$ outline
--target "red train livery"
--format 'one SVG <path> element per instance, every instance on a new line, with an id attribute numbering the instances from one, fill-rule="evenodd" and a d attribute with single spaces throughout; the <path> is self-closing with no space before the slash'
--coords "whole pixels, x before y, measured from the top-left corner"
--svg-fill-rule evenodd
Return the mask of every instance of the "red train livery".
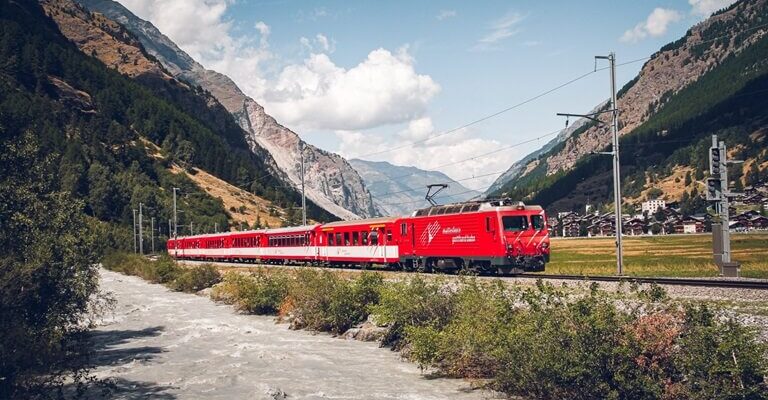
<path id="1" fill-rule="evenodd" d="M 549 260 L 550 243 L 544 210 L 538 206 L 529 206 L 504 200 L 479 202 L 470 202 L 430 207 L 418 210 L 410 216 L 345 221 L 296 227 L 189 236 L 169 240 L 167 246 L 170 256 L 180 259 L 287 264 L 302 264 L 340 266 L 355 265 L 365 267 L 375 264 L 411 271 L 454 270 L 466 269 L 481 272 L 517 273 L 525 271 L 542 271 Z"/>

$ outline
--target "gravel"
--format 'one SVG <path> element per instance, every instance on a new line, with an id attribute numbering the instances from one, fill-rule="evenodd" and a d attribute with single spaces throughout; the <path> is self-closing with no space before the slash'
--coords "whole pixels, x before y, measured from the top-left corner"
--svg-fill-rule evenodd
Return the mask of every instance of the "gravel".
<path id="1" fill-rule="evenodd" d="M 102 319 L 99 326 L 93 333 L 96 350 L 96 377 L 113 383 L 111 391 L 101 395 L 108 398 L 215 399 L 309 399 L 322 398 L 345 399 L 473 399 L 494 398 L 495 394 L 482 390 L 473 390 L 468 382 L 454 379 L 428 378 L 414 364 L 401 360 L 398 354 L 376 344 L 335 338 L 322 334 L 288 330 L 286 324 L 276 324 L 272 317 L 241 315 L 228 306 L 217 304 L 201 296 L 173 292 L 160 285 L 149 284 L 138 278 L 102 270 L 102 289 L 111 293 L 117 302 L 114 311 Z"/>

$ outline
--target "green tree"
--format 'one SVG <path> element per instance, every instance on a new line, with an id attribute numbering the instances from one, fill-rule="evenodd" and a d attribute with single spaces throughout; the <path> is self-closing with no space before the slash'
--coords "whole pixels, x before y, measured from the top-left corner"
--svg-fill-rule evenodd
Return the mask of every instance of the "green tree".
<path id="1" fill-rule="evenodd" d="M 82 322 L 98 290 L 97 255 L 94 251 L 94 241 L 82 212 L 82 203 L 73 199 L 68 192 L 55 191 L 53 182 L 54 172 L 50 156 L 45 158 L 40 152 L 39 142 L 31 132 L 18 137 L 0 141 L 0 199 L 0 219 L 3 227 L 0 231 L 0 320 L 4 322 L 0 334 L 0 398 L 30 398 L 42 378 L 46 384 L 64 385 L 63 372 L 71 368 L 71 352 L 66 343 L 84 328 Z"/>
<path id="2" fill-rule="evenodd" d="M 113 218 L 113 213 L 117 204 L 117 199 L 118 193 L 111 179 L 111 175 L 109 170 L 98 162 L 91 165 L 88 171 L 88 205 L 92 212 L 93 216 L 103 220 L 108 220 Z"/>

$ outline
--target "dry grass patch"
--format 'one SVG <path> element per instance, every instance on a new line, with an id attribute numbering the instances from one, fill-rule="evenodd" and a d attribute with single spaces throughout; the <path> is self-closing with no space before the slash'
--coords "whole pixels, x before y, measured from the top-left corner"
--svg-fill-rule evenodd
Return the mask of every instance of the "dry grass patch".
<path id="1" fill-rule="evenodd" d="M 268 212 L 268 207 L 272 204 L 267 200 L 228 183 L 200 169 L 195 169 L 196 173 L 192 174 L 175 165 L 170 170 L 176 174 L 183 173 L 207 193 L 213 197 L 221 199 L 230 216 L 230 222 L 233 226 L 237 226 L 241 221 L 249 226 L 253 226 L 258 216 L 262 225 L 267 224 L 272 228 L 283 226 L 279 216 L 270 216 Z M 275 207 L 279 215 L 284 215 L 284 210 Z"/>

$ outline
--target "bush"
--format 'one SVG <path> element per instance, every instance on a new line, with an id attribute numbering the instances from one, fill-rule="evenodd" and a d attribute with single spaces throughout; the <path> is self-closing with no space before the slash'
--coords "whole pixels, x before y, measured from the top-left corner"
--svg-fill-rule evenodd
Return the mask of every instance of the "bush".
<path id="1" fill-rule="evenodd" d="M 213 265 L 207 264 L 196 266 L 191 268 L 183 269 L 177 278 L 170 283 L 170 286 L 173 290 L 191 293 L 213 286 L 221 281 L 221 275 Z"/>
<path id="2" fill-rule="evenodd" d="M 268 315 L 275 315 L 288 294 L 289 279 L 284 273 L 275 273 L 269 274 L 262 270 L 249 275 L 234 272 L 230 272 L 225 275 L 222 282 L 214 287 L 211 295 L 213 299 L 232 304 L 240 311 L 253 314 Z"/>
<path id="3" fill-rule="evenodd" d="M 173 260 L 166 256 L 161 257 L 158 261 L 153 261 L 141 255 L 128 253 L 116 252 L 110 254 L 103 258 L 102 265 L 107 269 L 129 275 L 137 276 L 154 283 L 168 284 L 177 278 L 182 272 L 183 268 L 177 266 Z"/>
<path id="4" fill-rule="evenodd" d="M 292 312 L 294 319 L 294 326 L 339 334 L 344 332 L 367 317 L 367 308 L 378 301 L 379 291 L 383 284 L 383 280 L 380 274 L 368 272 L 361 273 L 358 278 L 351 280 L 343 279 L 328 271 L 300 270 L 297 274 L 296 279 L 291 286 L 289 297 L 285 300 L 289 307 L 284 307 L 283 312 Z"/>
<path id="5" fill-rule="evenodd" d="M 719 320 L 713 311 L 705 305 L 687 307 L 684 330 L 679 341 L 680 350 L 675 357 L 675 363 L 683 373 L 681 382 L 676 384 L 682 387 L 676 389 L 688 394 L 690 398 L 705 399 L 768 399 L 768 387 L 764 378 L 768 373 L 768 347 L 757 340 L 757 332 L 753 329 L 744 327 L 733 319 Z"/>
<path id="6" fill-rule="evenodd" d="M 166 284 L 175 280 L 183 272 L 183 268 L 176 265 L 175 261 L 166 256 L 161 258 L 156 262 L 152 264 L 152 268 L 146 270 L 146 271 L 142 277 L 154 283 Z"/>
<path id="7" fill-rule="evenodd" d="M 444 329 L 439 331 L 432 325 L 406 327 L 405 337 L 411 348 L 409 356 L 423 368 L 429 366 L 437 367 L 444 373 L 451 376 L 473 378 L 490 378 L 499 370 L 498 361 L 495 355 L 503 347 L 515 311 L 512 295 L 520 293 L 506 288 L 502 282 L 496 281 L 490 284 L 480 284 L 475 278 L 465 282 L 456 295 L 453 314 Z"/>
<path id="8" fill-rule="evenodd" d="M 389 329 L 383 340 L 383 345 L 390 345 L 399 350 L 405 343 L 405 333 L 407 327 L 416 327 L 431 326 L 437 329 L 442 329 L 448 322 L 452 314 L 456 295 L 446 287 L 443 280 L 427 280 L 419 276 L 405 281 L 401 281 L 386 285 L 381 288 L 379 302 L 369 307 L 371 314 L 374 314 L 379 322 L 389 325 Z"/>

